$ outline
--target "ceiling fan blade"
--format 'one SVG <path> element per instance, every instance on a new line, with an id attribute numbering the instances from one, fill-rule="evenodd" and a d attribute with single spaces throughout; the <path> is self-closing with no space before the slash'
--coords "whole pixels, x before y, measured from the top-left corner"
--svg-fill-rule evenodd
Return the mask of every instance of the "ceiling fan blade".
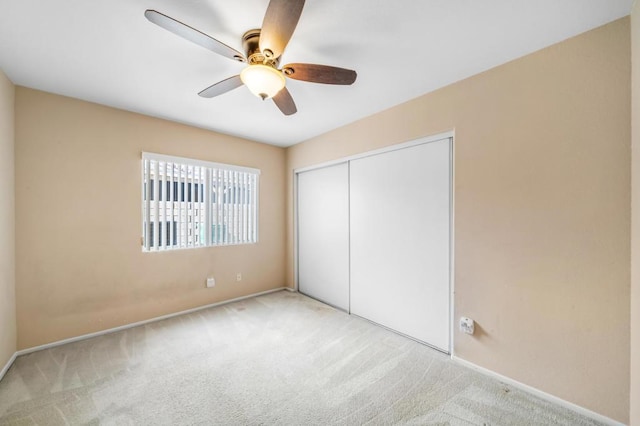
<path id="1" fill-rule="evenodd" d="M 185 24 L 159 12 L 154 10 L 145 10 L 145 17 L 151 22 L 183 38 L 221 55 L 234 60 L 244 62 L 245 60 L 244 55 L 238 51 L 215 39 Z"/>
<path id="2" fill-rule="evenodd" d="M 295 63 L 285 65 L 283 68 L 284 75 L 293 79 L 317 83 L 341 85 L 350 85 L 354 83 L 357 77 L 357 73 L 352 70 L 329 66 L 314 64 L 308 64 Z"/>
<path id="3" fill-rule="evenodd" d="M 284 87 L 272 98 L 274 102 L 281 111 L 284 114 L 288 116 L 296 113 L 297 109 L 294 101 L 289 91 Z"/>
<path id="4" fill-rule="evenodd" d="M 272 52 L 271 57 L 276 58 L 281 56 L 291 37 L 296 27 L 302 12 L 305 0 L 271 0 L 267 9 L 262 25 L 259 43 L 261 52 L 269 57 L 267 50 Z"/>
<path id="5" fill-rule="evenodd" d="M 237 75 L 216 83 L 212 85 L 198 93 L 199 96 L 207 98 L 211 98 L 220 95 L 244 85 L 239 75 Z"/>

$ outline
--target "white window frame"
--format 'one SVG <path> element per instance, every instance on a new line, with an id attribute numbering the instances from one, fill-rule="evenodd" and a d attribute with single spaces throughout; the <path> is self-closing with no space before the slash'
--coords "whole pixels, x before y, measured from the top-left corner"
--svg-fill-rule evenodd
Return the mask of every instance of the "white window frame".
<path id="1" fill-rule="evenodd" d="M 259 169 L 153 153 L 142 152 L 141 169 L 142 252 L 157 252 L 205 247 L 253 244 L 258 243 L 259 227 Z M 213 190 L 219 187 L 223 190 L 215 194 L 216 202 L 212 202 Z M 168 198 L 173 202 L 165 202 Z"/>

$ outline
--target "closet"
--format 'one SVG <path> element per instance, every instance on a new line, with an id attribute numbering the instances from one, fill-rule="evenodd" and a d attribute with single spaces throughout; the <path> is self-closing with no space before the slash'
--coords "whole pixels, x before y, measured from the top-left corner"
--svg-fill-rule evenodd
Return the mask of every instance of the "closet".
<path id="1" fill-rule="evenodd" d="M 451 137 L 437 140 L 421 140 L 379 152 L 365 154 L 323 167 L 297 172 L 297 241 L 298 289 L 302 293 L 425 343 L 444 352 L 450 352 L 450 342 Z"/>

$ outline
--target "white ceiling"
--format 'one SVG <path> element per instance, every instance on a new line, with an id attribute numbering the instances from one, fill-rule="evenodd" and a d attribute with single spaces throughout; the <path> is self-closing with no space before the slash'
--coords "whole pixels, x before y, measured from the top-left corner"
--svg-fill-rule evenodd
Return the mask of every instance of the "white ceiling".
<path id="1" fill-rule="evenodd" d="M 94 102 L 280 146 L 289 146 L 483 71 L 629 14 L 632 0 L 307 0 L 301 19 L 281 63 L 296 62 L 317 63 L 355 69 L 359 74 L 354 86 L 331 86 L 288 80 L 287 85 L 298 107 L 298 114 L 285 117 L 271 101 L 262 102 L 243 87 L 212 99 L 200 98 L 196 93 L 216 82 L 239 73 L 244 66 L 189 42 L 147 21 L 143 14 L 146 9 L 155 9 L 200 30 L 242 52 L 241 36 L 248 29 L 259 28 L 269 0 L 0 0 L 0 67 L 15 84 Z"/>

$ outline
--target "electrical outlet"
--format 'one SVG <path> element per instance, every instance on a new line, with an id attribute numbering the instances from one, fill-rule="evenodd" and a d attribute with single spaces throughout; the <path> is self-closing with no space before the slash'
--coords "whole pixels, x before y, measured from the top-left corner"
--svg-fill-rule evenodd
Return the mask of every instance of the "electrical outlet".
<path id="1" fill-rule="evenodd" d="M 208 277 L 206 281 L 206 287 L 209 288 L 215 287 L 215 278 L 212 277 Z"/>
<path id="2" fill-rule="evenodd" d="M 236 281 L 238 281 L 238 282 L 242 280 L 242 275 L 241 273 L 237 273 L 236 277 Z"/>
<path id="3" fill-rule="evenodd" d="M 474 334 L 475 326 L 474 320 L 466 317 L 462 317 L 460 318 L 459 327 L 460 331 L 467 334 L 472 335 Z"/>

